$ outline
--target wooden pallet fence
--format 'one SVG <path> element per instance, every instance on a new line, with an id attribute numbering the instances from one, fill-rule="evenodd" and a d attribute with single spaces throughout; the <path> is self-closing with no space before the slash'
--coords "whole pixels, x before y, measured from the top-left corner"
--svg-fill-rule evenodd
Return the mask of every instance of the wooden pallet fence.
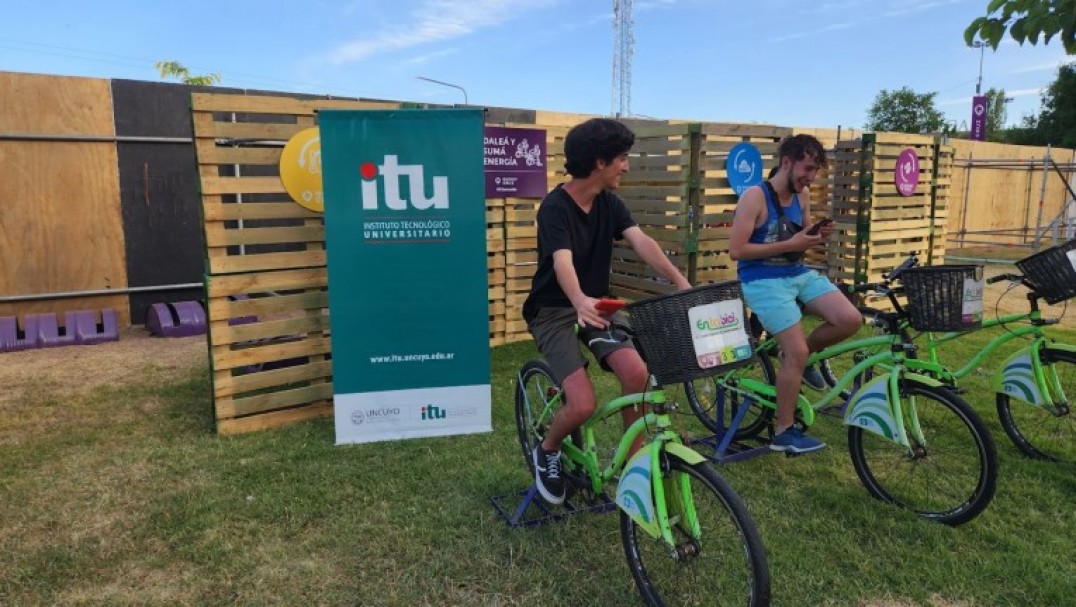
<path id="1" fill-rule="evenodd" d="M 748 142 L 757 147 L 764 161 L 763 179 L 777 162 L 777 152 L 781 140 L 792 134 L 792 129 L 768 125 L 754 125 L 719 123 L 703 123 L 701 133 L 699 166 L 701 223 L 697 238 L 698 257 L 694 276 L 689 278 L 694 285 L 736 278 L 735 264 L 729 256 L 729 239 L 732 221 L 739 197 L 727 180 L 726 164 L 729 153 L 734 146 L 742 142 Z"/>
<path id="2" fill-rule="evenodd" d="M 685 276 L 690 274 L 695 256 L 698 227 L 689 209 L 698 206 L 698 186 L 691 176 L 697 172 L 700 124 L 679 124 L 638 125 L 634 127 L 636 138 L 630 157 L 630 171 L 622 177 L 620 187 L 616 193 L 623 199 L 640 228 L 655 240 Z M 628 244 L 622 241 L 614 243 L 611 277 L 611 289 L 616 296 L 632 301 L 675 290 L 673 286 L 638 257 Z"/>
<path id="3" fill-rule="evenodd" d="M 504 292 L 505 312 L 505 343 L 531 339 L 522 316 L 522 306 L 529 292 L 538 261 L 536 215 L 541 199 L 533 198 L 505 198 L 504 203 L 504 232 L 505 278 Z M 542 125 L 546 132 L 546 158 L 547 178 L 550 189 L 568 178 L 564 165 L 563 143 L 569 127 Z M 531 125 L 512 125 L 505 126 L 524 126 L 535 128 Z"/>
<path id="4" fill-rule="evenodd" d="M 505 286 L 506 274 L 504 229 L 505 215 L 505 200 L 502 198 L 486 199 L 486 233 L 487 265 L 489 277 L 488 288 L 490 332 L 490 346 L 506 344 L 506 325 Z"/>
<path id="5" fill-rule="evenodd" d="M 886 133 L 869 133 L 857 140 L 837 142 L 831 169 L 832 213 L 837 222 L 837 229 L 830 240 L 826 255 L 830 278 L 845 282 L 858 283 L 874 281 L 898 265 L 912 252 L 918 253 L 922 262 L 937 264 L 944 262 L 946 228 L 952 179 L 952 148 L 941 144 L 932 137 Z M 905 197 L 898 194 L 895 176 L 897 157 L 906 148 L 913 148 L 919 158 L 920 180 L 915 195 Z"/>
<path id="6" fill-rule="evenodd" d="M 284 143 L 298 131 L 315 126 L 317 109 L 387 109 L 397 104 L 268 96 L 193 94 L 192 113 L 202 195 L 206 251 L 206 281 L 210 355 L 217 429 L 222 435 L 246 432 L 332 414 L 331 350 L 323 217 L 291 201 L 279 179 L 279 159 Z"/>

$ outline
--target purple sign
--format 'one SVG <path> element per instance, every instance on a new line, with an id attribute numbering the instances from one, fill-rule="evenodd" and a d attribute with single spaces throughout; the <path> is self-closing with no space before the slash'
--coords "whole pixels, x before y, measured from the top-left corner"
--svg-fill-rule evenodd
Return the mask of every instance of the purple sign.
<path id="1" fill-rule="evenodd" d="M 971 130 L 971 140 L 983 141 L 985 139 L 986 123 L 986 111 L 987 109 L 986 96 L 973 96 Z"/>
<path id="2" fill-rule="evenodd" d="M 919 160 L 914 149 L 907 148 L 899 154 L 896 164 L 895 171 L 895 182 L 898 193 L 902 196 L 908 197 L 915 194 L 919 182 L 920 174 Z"/>
<path id="3" fill-rule="evenodd" d="M 485 194 L 487 198 L 513 197 L 542 198 L 547 194 L 546 137 L 546 130 L 487 126 L 484 129 L 484 144 Z"/>

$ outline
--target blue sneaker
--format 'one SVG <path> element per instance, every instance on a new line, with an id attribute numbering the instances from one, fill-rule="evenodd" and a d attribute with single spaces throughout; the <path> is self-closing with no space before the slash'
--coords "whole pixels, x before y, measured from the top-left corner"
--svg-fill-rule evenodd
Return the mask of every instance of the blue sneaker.
<path id="1" fill-rule="evenodd" d="M 813 364 L 810 364 L 805 367 L 802 377 L 802 384 L 816 391 L 824 391 L 829 387 L 817 366 Z M 783 352 L 778 352 L 778 359 L 783 363 Z"/>
<path id="2" fill-rule="evenodd" d="M 802 383 L 813 390 L 820 391 L 825 391 L 828 386 L 823 376 L 816 365 L 807 365 L 804 371 L 802 379 Z"/>
<path id="3" fill-rule="evenodd" d="M 800 428 L 793 426 L 776 435 L 771 440 L 770 448 L 775 451 L 797 454 L 809 453 L 823 449 L 827 445 L 823 442 L 813 437 L 806 436 Z"/>

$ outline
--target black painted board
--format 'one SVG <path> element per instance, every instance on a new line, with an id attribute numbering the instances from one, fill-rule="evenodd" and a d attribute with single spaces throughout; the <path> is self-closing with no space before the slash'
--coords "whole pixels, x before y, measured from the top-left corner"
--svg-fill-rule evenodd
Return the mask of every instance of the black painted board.
<path id="1" fill-rule="evenodd" d="M 244 90 L 235 88 L 194 86 L 174 83 L 125 80 L 112 80 L 112 91 L 116 136 L 192 138 L 191 92 L 203 92 L 229 94 L 243 94 Z"/>
<path id="2" fill-rule="evenodd" d="M 192 145 L 165 145 L 154 143 L 118 143 L 118 152 L 121 207 L 126 249 L 128 284 L 133 287 L 201 283 L 203 278 L 205 250 L 195 153 Z M 130 297 L 132 324 L 144 323 L 145 296 Z"/>

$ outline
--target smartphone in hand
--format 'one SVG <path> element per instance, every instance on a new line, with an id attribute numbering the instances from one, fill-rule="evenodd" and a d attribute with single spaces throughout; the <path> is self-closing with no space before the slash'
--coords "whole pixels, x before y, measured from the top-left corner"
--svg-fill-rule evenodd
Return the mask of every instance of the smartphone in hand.
<path id="1" fill-rule="evenodd" d="M 823 227 L 833 223 L 833 219 L 827 217 L 813 224 L 807 232 L 808 235 L 814 235 L 818 234 Z"/>

